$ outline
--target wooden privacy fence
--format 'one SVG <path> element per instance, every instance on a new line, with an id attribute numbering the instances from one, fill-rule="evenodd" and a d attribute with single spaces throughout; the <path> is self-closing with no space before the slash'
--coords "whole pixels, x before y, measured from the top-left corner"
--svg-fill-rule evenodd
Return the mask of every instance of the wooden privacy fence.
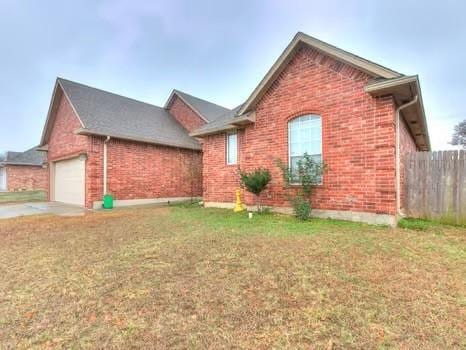
<path id="1" fill-rule="evenodd" d="M 405 160 L 405 186 L 406 186 L 404 207 L 408 216 L 418 218 L 437 219 L 444 222 L 460 224 L 466 224 L 466 151 L 417 152 L 408 154 Z"/>

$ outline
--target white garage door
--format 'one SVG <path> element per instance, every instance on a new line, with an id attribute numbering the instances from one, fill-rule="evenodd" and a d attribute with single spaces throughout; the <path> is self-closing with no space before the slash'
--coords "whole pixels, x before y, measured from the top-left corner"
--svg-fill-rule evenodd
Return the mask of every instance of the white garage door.
<path id="1" fill-rule="evenodd" d="M 4 167 L 0 167 L 0 191 L 6 191 L 6 169 Z"/>
<path id="2" fill-rule="evenodd" d="M 55 201 L 84 206 L 85 196 L 85 161 L 78 158 L 61 161 L 55 163 L 54 182 L 54 199 Z"/>

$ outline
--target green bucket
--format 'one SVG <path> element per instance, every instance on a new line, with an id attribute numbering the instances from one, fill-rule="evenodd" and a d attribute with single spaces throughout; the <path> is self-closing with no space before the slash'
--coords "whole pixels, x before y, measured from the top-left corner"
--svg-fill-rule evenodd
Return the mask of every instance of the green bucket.
<path id="1" fill-rule="evenodd" d="M 103 196 L 103 208 L 106 209 L 112 209 L 113 207 L 113 197 L 111 195 L 107 194 Z"/>

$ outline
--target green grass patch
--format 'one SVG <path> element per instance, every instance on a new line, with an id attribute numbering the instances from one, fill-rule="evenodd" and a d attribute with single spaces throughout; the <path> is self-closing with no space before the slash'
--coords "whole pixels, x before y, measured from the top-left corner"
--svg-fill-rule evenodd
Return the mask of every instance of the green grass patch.
<path id="1" fill-rule="evenodd" d="M 175 207 L 172 215 L 181 222 L 197 222 L 208 227 L 213 230 L 220 233 L 227 232 L 232 232 L 241 235 L 262 234 L 283 236 L 284 235 L 297 235 L 322 234 L 330 230 L 353 231 L 361 227 L 370 226 L 365 224 L 340 220 L 322 219 L 314 218 L 305 222 L 292 216 L 273 213 L 253 213 L 253 217 L 250 219 L 247 211 L 236 213 L 231 210 L 212 208 L 200 208 L 196 205 L 182 206 Z"/>
<path id="2" fill-rule="evenodd" d="M 427 220 L 410 218 L 403 218 L 398 222 L 398 226 L 401 228 L 420 231 L 426 231 L 436 225 L 436 224 Z"/>
<path id="3" fill-rule="evenodd" d="M 17 192 L 0 192 L 0 204 L 5 203 L 30 202 L 37 201 L 46 201 L 46 195 L 45 191 L 19 191 Z"/>
<path id="4" fill-rule="evenodd" d="M 452 220 L 434 219 L 431 220 L 415 218 L 402 218 L 398 223 L 398 227 L 402 228 L 420 231 L 427 231 L 431 229 L 437 229 L 437 230 L 443 226 L 447 226 L 466 227 L 466 224 L 455 224 Z"/>

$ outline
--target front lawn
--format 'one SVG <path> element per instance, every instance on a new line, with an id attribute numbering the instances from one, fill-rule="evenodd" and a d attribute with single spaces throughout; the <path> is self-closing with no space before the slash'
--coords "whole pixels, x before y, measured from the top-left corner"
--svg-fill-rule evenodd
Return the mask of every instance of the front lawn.
<path id="1" fill-rule="evenodd" d="M 236 348 L 259 349 L 381 349 L 390 348 L 413 349 L 448 349 L 465 347 L 466 301 L 466 234 L 464 228 L 433 226 L 425 231 L 379 227 L 336 221 L 316 220 L 304 223 L 287 216 L 269 215 L 255 216 L 251 221 L 243 214 L 234 214 L 230 211 L 189 207 L 147 207 L 90 213 L 82 217 L 26 217 L 0 221 L 0 348 L 104 348 L 209 349 Z"/>
<path id="2" fill-rule="evenodd" d="M 10 203 L 25 202 L 44 201 L 46 200 L 46 196 L 44 191 L 19 191 L 17 192 L 0 192 L 0 204 Z"/>

